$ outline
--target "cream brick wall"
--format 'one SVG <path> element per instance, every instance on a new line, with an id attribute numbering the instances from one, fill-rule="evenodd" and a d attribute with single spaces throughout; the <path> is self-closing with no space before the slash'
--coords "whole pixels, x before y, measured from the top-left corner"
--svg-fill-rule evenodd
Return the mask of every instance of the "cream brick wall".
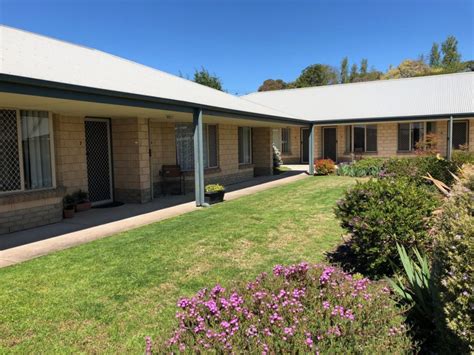
<path id="1" fill-rule="evenodd" d="M 316 159 L 320 159 L 322 156 L 322 127 L 318 126 L 314 127 L 314 156 Z"/>
<path id="2" fill-rule="evenodd" d="M 239 172 L 238 149 L 238 126 L 232 125 L 225 125 L 221 124 L 223 125 L 218 125 L 218 156 L 220 172 L 221 175 L 233 174 Z"/>
<path id="3" fill-rule="evenodd" d="M 272 175 L 273 171 L 273 161 L 272 138 L 272 129 L 265 127 L 254 127 L 253 130 L 252 142 L 253 146 L 253 161 L 255 168 L 255 175 Z"/>
<path id="4" fill-rule="evenodd" d="M 383 123 L 377 124 L 377 153 L 364 153 L 363 156 L 391 157 L 400 156 L 416 156 L 412 153 L 398 152 L 398 123 L 394 123 Z M 437 146 L 441 155 L 446 156 L 447 152 L 447 139 L 448 121 L 442 120 L 444 121 L 436 121 L 436 126 Z M 345 130 L 344 126 L 338 126 L 337 137 L 338 137 L 337 152 L 339 160 L 345 160 L 350 159 L 350 154 L 345 153 Z M 474 152 L 474 119 L 469 119 L 469 149 Z M 322 144 L 320 143 L 316 148 L 316 156 L 320 157 Z M 316 137 L 321 136 L 317 133 Z"/>
<path id="5" fill-rule="evenodd" d="M 114 190 L 117 200 L 125 202 L 146 202 L 151 199 L 150 176 L 148 129 L 148 121 L 144 118 L 112 118 L 111 122 L 112 128 L 112 140 L 114 175 Z"/>
<path id="6" fill-rule="evenodd" d="M 174 123 L 164 122 L 155 122 L 151 121 L 150 125 L 152 160 L 152 173 L 155 191 L 158 192 L 160 178 L 159 173 L 163 165 L 175 165 L 176 163 L 175 127 Z"/>
<path id="7" fill-rule="evenodd" d="M 282 154 L 282 159 L 285 164 L 295 164 L 300 162 L 301 158 L 300 154 L 301 148 L 301 127 L 288 127 L 290 130 L 290 153 Z"/>
<path id="8" fill-rule="evenodd" d="M 253 177 L 253 166 L 239 166 L 238 159 L 238 126 L 234 125 L 218 124 L 217 129 L 218 155 L 218 168 L 205 169 L 205 184 L 212 183 L 220 183 L 224 185 L 246 180 Z M 172 165 L 177 164 L 176 155 L 175 124 L 164 122 L 151 122 L 151 139 L 153 179 L 155 191 L 155 196 L 159 196 L 160 192 L 160 178 L 159 173 L 163 165 Z M 194 188 L 193 172 L 186 172 L 186 182 L 187 190 Z"/>
<path id="9" fill-rule="evenodd" d="M 86 149 L 85 144 L 85 132 L 84 117 L 78 117 L 53 115 L 53 123 L 55 147 L 56 173 L 56 177 L 57 185 L 66 187 L 67 193 L 71 193 L 79 189 L 87 191 L 88 186 L 87 177 Z"/>

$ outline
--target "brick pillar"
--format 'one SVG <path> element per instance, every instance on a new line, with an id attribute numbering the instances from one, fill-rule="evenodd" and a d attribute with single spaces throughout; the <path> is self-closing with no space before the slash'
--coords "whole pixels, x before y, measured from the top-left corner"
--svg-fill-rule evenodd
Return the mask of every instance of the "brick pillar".
<path id="1" fill-rule="evenodd" d="M 113 154 L 114 176 L 114 188 L 115 200 L 128 203 L 144 203 L 151 200 L 150 175 L 148 129 L 148 121 L 144 118 L 114 118 L 112 121 L 112 138 Z"/>
<path id="2" fill-rule="evenodd" d="M 255 127 L 252 131 L 253 160 L 254 168 L 254 172 L 255 176 L 269 175 L 273 175 L 273 161 L 272 138 L 272 132 L 271 128 L 263 127 Z"/>

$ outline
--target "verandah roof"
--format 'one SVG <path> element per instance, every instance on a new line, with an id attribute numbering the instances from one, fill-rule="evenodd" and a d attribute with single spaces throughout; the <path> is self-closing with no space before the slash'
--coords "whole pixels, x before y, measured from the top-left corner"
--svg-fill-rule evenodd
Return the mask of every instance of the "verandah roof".
<path id="1" fill-rule="evenodd" d="M 198 107 L 216 114 L 224 113 L 249 117 L 283 120 L 297 124 L 308 123 L 292 115 L 286 114 L 274 109 L 247 101 L 240 98 L 140 64 L 100 51 L 5 26 L 0 26 L 0 84 L 0 91 L 18 90 L 16 85 L 39 85 L 45 93 L 54 86 L 62 91 L 88 92 L 92 95 L 105 93 L 110 96 L 118 96 L 130 99 L 157 100 L 162 103 L 190 108 Z M 41 96 L 41 88 L 36 94 Z"/>

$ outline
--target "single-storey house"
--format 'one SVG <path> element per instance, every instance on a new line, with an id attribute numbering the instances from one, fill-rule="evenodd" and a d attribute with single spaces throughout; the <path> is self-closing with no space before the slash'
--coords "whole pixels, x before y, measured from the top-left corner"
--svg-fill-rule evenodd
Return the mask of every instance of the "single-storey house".
<path id="1" fill-rule="evenodd" d="M 412 154 L 416 142 L 425 138 L 426 131 L 439 134 L 442 151 L 449 155 L 449 147 L 467 144 L 471 150 L 474 146 L 474 73 L 466 73 L 419 78 L 260 93 L 238 97 L 99 51 L 0 25 L 0 235 L 62 220 L 62 200 L 65 195 L 81 189 L 88 192 L 93 205 L 98 205 L 118 201 L 126 203 L 145 203 L 160 197 L 163 165 L 179 165 L 187 181 L 195 192 L 196 205 L 204 205 L 204 185 L 208 183 L 230 184 L 273 173 L 273 144 L 277 145 L 288 163 L 308 163 L 319 157 L 327 157 L 339 161 L 350 159 L 352 154 L 388 156 Z M 309 164 L 309 172 L 313 172 L 313 164 Z"/>
<path id="2" fill-rule="evenodd" d="M 365 156 L 383 157 L 406 156 L 414 155 L 417 143 L 425 141 L 428 134 L 436 140 L 437 149 L 444 156 L 449 156 L 449 149 L 467 148 L 474 152 L 474 72 L 452 74 L 334 85 L 252 93 L 241 98 L 309 120 L 314 124 L 315 134 L 315 157 L 331 159 L 336 162 L 346 161 Z M 307 162 L 308 153 L 305 147 L 307 143 L 307 128 L 289 128 L 275 130 L 275 135 L 282 138 L 274 139 L 285 155 L 292 161 Z M 451 117 L 452 121 L 451 145 L 448 144 Z"/>

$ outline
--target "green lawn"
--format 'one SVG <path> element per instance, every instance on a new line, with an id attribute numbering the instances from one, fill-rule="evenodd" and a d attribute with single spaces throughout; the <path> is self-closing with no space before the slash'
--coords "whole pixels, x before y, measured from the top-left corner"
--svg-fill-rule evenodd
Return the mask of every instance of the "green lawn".
<path id="1" fill-rule="evenodd" d="M 287 264 L 305 260 L 314 262 L 322 260 L 324 252 L 335 247 L 340 241 L 341 230 L 333 214 L 334 204 L 346 189 L 356 181 L 352 178 L 331 176 L 310 178 L 184 215 L 0 270 L 0 352 L 38 353 L 43 352 L 131 352 L 142 353 L 145 335 L 165 337 L 174 325 L 175 303 L 178 297 L 191 294 L 203 287 L 219 283 L 228 286 L 233 279 L 250 279 L 263 270 L 269 271 L 275 263 Z"/>

